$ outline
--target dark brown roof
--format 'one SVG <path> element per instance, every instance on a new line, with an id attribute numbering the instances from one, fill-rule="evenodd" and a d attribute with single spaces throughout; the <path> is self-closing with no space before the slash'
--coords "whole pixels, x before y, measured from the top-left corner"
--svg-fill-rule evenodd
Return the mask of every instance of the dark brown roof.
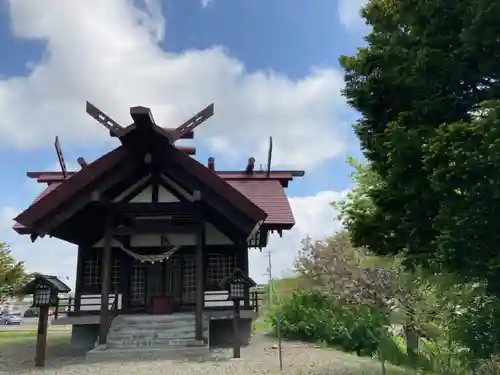
<path id="1" fill-rule="evenodd" d="M 45 196 L 51 192 L 58 186 L 60 185 L 60 181 L 59 183 L 54 183 L 47 186 L 34 200 L 31 204 L 33 204 L 37 202 L 43 198 Z"/>
<path id="2" fill-rule="evenodd" d="M 214 171 L 218 176 L 227 181 L 232 180 L 279 180 L 282 186 L 286 187 L 289 181 L 293 180 L 296 177 L 300 177 L 304 175 L 304 171 L 271 171 L 268 177 L 267 172 L 260 171 L 256 171 L 251 174 L 246 173 L 243 171 L 236 171 L 232 170 L 230 171 Z M 47 183 L 60 182 L 65 180 L 62 173 L 58 171 L 40 171 L 38 172 L 28 172 L 27 175 L 30 178 L 35 178 L 40 183 Z M 70 177 L 78 172 L 73 171 L 68 171 L 67 174 Z"/>
<path id="3" fill-rule="evenodd" d="M 268 214 L 264 224 L 271 226 L 280 226 L 292 228 L 295 223 L 294 216 L 288 199 L 283 188 L 278 180 L 261 180 L 257 181 L 249 180 L 229 180 L 228 183 L 251 200 Z"/>
<path id="4" fill-rule="evenodd" d="M 124 146 L 120 146 L 90 164 L 82 170 L 70 176 L 57 186 L 52 186 L 50 191 L 43 194 L 23 212 L 17 216 L 14 220 L 25 227 L 30 229 L 39 220 L 52 212 L 91 184 L 98 180 L 103 174 L 130 157 L 131 155 Z M 164 151 L 168 156 L 169 162 L 174 163 L 203 183 L 227 202 L 235 207 L 256 223 L 264 221 L 267 217 L 267 213 L 229 184 L 206 167 L 191 157 L 171 146 L 167 146 Z"/>
<path id="5" fill-rule="evenodd" d="M 30 227 L 38 220 L 48 214 L 60 205 L 70 199 L 75 193 L 80 191 L 86 187 L 92 182 L 102 176 L 102 174 L 112 168 L 125 158 L 128 154 L 122 145 L 96 160 L 78 173 L 74 174 L 57 187 L 52 187 L 50 191 L 45 193 L 43 196 L 39 195 L 38 200 L 34 202 L 24 211 L 17 216 L 14 220 L 26 227 Z"/>
<path id="6" fill-rule="evenodd" d="M 235 179 L 233 180 L 226 180 L 231 186 L 250 200 L 267 213 L 267 217 L 263 223 L 271 227 L 290 228 L 294 226 L 295 222 L 293 213 L 289 201 L 279 180 L 274 180 L 270 179 L 264 180 L 250 180 Z M 58 181 L 50 184 L 36 197 L 35 202 L 39 200 L 60 185 L 62 181 Z M 27 234 L 26 228 L 22 225 L 15 223 L 14 228 L 19 234 Z M 47 172 L 50 173 L 59 174 L 59 172 Z"/>
<path id="7" fill-rule="evenodd" d="M 182 174 L 187 181 L 192 181 L 194 185 L 200 185 L 205 193 L 213 198 L 206 198 L 214 207 L 227 205 L 235 210 L 235 215 L 241 215 L 240 224 L 243 230 L 255 229 L 271 215 L 267 223 L 293 227 L 294 221 L 289 204 L 283 190 L 294 177 L 304 175 L 299 171 L 274 171 L 269 174 L 256 171 L 252 174 L 237 172 L 214 172 L 176 147 L 171 132 L 161 128 L 155 124 L 150 109 L 143 107 L 134 107 L 129 110 L 135 124 L 115 134 L 119 138 L 122 145 L 89 164 L 79 171 L 69 173 L 65 176 L 52 172 L 29 172 L 28 176 L 49 184 L 48 188 L 24 211 L 14 219 L 19 224 L 30 230 L 44 234 L 44 227 L 48 227 L 64 217 L 61 213 L 57 219 L 54 215 L 62 207 L 67 207 L 72 200 L 79 200 L 75 207 L 89 199 L 86 194 L 90 195 L 92 190 L 101 184 L 112 184 L 113 178 L 119 178 L 121 171 L 138 163 L 137 157 L 146 153 L 161 154 L 165 163 L 175 168 L 179 167 L 179 179 Z M 177 128 L 182 132 L 187 129 L 191 131 L 202 122 L 196 116 Z M 207 108 L 213 114 L 213 104 Z M 190 127 L 183 128 L 187 123 Z"/>

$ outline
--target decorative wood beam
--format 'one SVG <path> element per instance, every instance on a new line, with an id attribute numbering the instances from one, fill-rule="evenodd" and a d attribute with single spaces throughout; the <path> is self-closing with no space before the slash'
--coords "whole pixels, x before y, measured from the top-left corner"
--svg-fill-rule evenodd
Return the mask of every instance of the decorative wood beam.
<path id="1" fill-rule="evenodd" d="M 109 131 L 111 136 L 119 137 L 124 134 L 124 128 L 88 101 L 86 103 L 86 112 Z"/>
<path id="2" fill-rule="evenodd" d="M 134 198 L 152 184 L 151 178 L 148 174 L 146 177 L 139 180 L 137 185 L 133 185 L 127 189 L 115 198 L 112 200 L 118 202 L 111 205 L 114 207 L 121 205 L 125 206 L 132 203 L 127 203 Z"/>
<path id="3" fill-rule="evenodd" d="M 78 157 L 77 160 L 78 163 L 82 169 L 86 167 L 87 167 L 88 163 L 86 161 L 83 157 Z"/>
<path id="4" fill-rule="evenodd" d="M 175 146 L 177 149 L 183 152 L 184 152 L 189 155 L 196 155 L 196 149 L 195 147 L 187 146 Z"/>
<path id="5" fill-rule="evenodd" d="M 56 152 L 60 166 L 62 174 L 64 178 L 67 178 L 67 168 L 62 151 L 60 143 L 58 136 L 56 136 L 55 141 L 55 146 Z"/>
<path id="6" fill-rule="evenodd" d="M 137 107 L 131 107 L 130 110 L 130 114 L 135 123 L 138 128 L 141 127 L 152 129 L 152 128 L 155 124 L 151 111 L 149 108 L 140 106 L 135 106 Z"/>
<path id="7" fill-rule="evenodd" d="M 186 202 L 156 203 L 154 206 L 150 203 L 127 203 L 116 203 L 111 206 L 113 210 L 122 215 L 135 215 L 139 216 L 156 215 L 194 215 L 196 211 L 191 202 Z"/>
<path id="8" fill-rule="evenodd" d="M 204 189 L 202 193 L 204 202 L 214 202 L 212 205 L 213 210 L 217 212 L 234 226 L 243 232 L 249 233 L 253 230 L 255 225 L 244 215 L 239 212 L 233 207 L 225 202 L 219 195 L 210 189 Z M 188 190 L 194 191 L 199 184 L 194 176 L 192 175 L 184 169 L 176 167 L 174 171 L 172 166 L 166 166 L 162 168 L 165 170 L 170 169 L 168 177 L 184 187 Z"/>
<path id="9" fill-rule="evenodd" d="M 179 139 L 194 139 L 194 132 L 192 131 L 188 131 L 188 132 L 182 135 Z M 172 133 L 175 132 L 175 128 L 166 128 L 165 130 Z"/>
<path id="10" fill-rule="evenodd" d="M 139 220 L 134 220 L 132 225 L 115 227 L 112 231 L 112 235 L 122 235 L 145 234 L 175 233 L 181 234 L 190 233 L 195 233 L 197 229 L 196 223 L 184 225 L 174 225 L 170 219 L 141 219 Z"/>
<path id="11" fill-rule="evenodd" d="M 211 117 L 214 113 L 214 104 L 210 104 L 210 105 L 192 117 L 174 130 L 172 140 L 171 138 L 171 143 L 175 142 L 176 140 L 180 139 L 189 132 L 191 132 L 202 123 Z"/>
<path id="12" fill-rule="evenodd" d="M 108 189 L 126 177 L 126 174 L 131 173 L 136 173 L 136 168 L 125 161 L 113 173 L 103 176 L 99 185 L 99 190 L 89 191 L 86 192 L 79 197 L 75 197 L 72 201 L 70 207 L 65 207 L 59 212 L 54 214 L 49 220 L 45 219 L 41 223 L 35 222 L 32 230 L 40 236 L 46 235 L 47 234 L 61 223 L 65 221 L 93 200 L 96 195 Z"/>

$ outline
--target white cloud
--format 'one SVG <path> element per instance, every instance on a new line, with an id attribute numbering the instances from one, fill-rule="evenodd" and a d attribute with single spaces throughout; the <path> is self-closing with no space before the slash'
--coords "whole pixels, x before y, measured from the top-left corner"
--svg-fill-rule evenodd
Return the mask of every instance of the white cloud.
<path id="1" fill-rule="evenodd" d="M 219 156 L 246 159 L 249 155 L 265 162 L 267 136 L 274 135 L 273 164 L 285 167 L 311 167 L 346 150 L 346 137 L 350 126 L 336 115 L 346 106 L 340 93 L 343 83 L 342 73 L 334 68 L 313 69 L 309 75 L 300 79 L 292 79 L 276 72 L 248 71 L 242 62 L 230 56 L 229 52 L 219 46 L 201 50 L 190 50 L 180 53 L 169 53 L 162 50 L 157 43 L 164 37 L 165 22 L 158 0 L 144 0 L 140 9 L 130 0 L 108 0 L 97 5 L 95 0 L 47 0 L 40 2 L 29 0 L 10 0 L 10 11 L 14 36 L 47 43 L 44 58 L 32 66 L 31 72 L 25 76 L 0 79 L 1 142 L 7 147 L 50 147 L 56 134 L 63 137 L 65 148 L 76 142 L 82 146 L 100 141 L 109 142 L 106 132 L 85 113 L 85 100 L 89 100 L 125 126 L 131 123 L 127 108 L 138 104 L 152 108 L 156 121 L 162 126 L 176 126 L 212 101 L 216 103 L 216 115 L 196 133 L 208 147 L 215 145 Z"/>
<path id="2" fill-rule="evenodd" d="M 267 276 L 264 275 L 268 266 L 268 260 L 266 252 L 270 251 L 272 255 L 273 271 L 273 277 L 278 278 L 292 274 L 295 259 L 301 247 L 301 240 L 308 236 L 314 239 L 321 239 L 333 233 L 341 228 L 340 222 L 336 218 L 336 212 L 330 204 L 332 201 L 336 201 L 343 197 L 345 193 L 332 191 L 322 191 L 313 196 L 297 197 L 291 197 L 290 200 L 296 221 L 295 227 L 290 231 L 284 232 L 282 239 L 276 234 L 271 237 L 269 245 L 262 253 L 257 250 L 249 250 L 250 273 L 252 278 L 259 283 L 263 283 L 267 282 Z"/>
<path id="3" fill-rule="evenodd" d="M 25 261 L 27 269 L 31 272 L 37 272 L 55 275 L 62 278 L 69 277 L 68 285 L 73 289 L 76 273 L 76 269 L 77 247 L 56 239 L 46 237 L 38 240 L 33 244 L 28 236 L 24 235 L 18 235 L 12 228 L 14 223 L 13 218 L 21 211 L 11 207 L 5 207 L 0 210 L 0 241 L 8 243 L 11 247 L 14 257 L 18 260 Z"/>
<path id="4" fill-rule="evenodd" d="M 212 5 L 213 5 L 214 1 L 215 0 L 201 0 L 201 4 L 202 8 L 206 8 Z"/>
<path id="5" fill-rule="evenodd" d="M 350 31 L 355 32 L 362 30 L 366 27 L 365 23 L 360 14 L 361 8 L 367 4 L 369 0 L 338 0 L 338 4 L 337 7 L 339 19 L 341 23 L 344 27 Z"/>
<path id="6" fill-rule="evenodd" d="M 296 225 L 290 232 L 285 232 L 282 239 L 276 234 L 271 237 L 269 246 L 261 253 L 256 249 L 249 250 L 250 273 L 252 278 L 259 283 L 266 282 L 267 255 L 265 251 L 272 251 L 273 277 L 282 277 L 290 274 L 297 254 L 301 247 L 301 240 L 308 235 L 314 238 L 320 239 L 340 228 L 340 224 L 335 218 L 335 211 L 329 203 L 342 197 L 343 193 L 331 191 L 322 191 L 313 196 L 289 198 L 296 218 Z M 70 277 L 69 285 L 73 286 L 76 273 L 76 267 L 77 247 L 59 240 L 48 238 L 38 239 L 35 243 L 31 243 L 29 236 L 21 236 L 12 230 L 12 220 L 19 211 L 10 207 L 4 207 L 0 212 L 0 240 L 10 244 L 16 259 L 26 261 L 27 268 L 31 271 L 57 275 L 63 277 Z"/>

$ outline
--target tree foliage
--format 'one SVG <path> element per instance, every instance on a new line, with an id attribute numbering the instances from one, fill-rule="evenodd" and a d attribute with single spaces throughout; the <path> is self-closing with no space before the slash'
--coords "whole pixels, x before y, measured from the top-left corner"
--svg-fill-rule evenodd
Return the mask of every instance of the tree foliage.
<path id="1" fill-rule="evenodd" d="M 500 212 L 498 171 L 500 166 L 498 133 L 499 105 L 494 100 L 500 98 L 500 42 L 500 24 L 494 21 L 500 14 L 500 3 L 494 0 L 464 1 L 437 0 L 431 1 L 401 0 L 371 0 L 362 12 L 372 31 L 366 36 L 367 46 L 358 50 L 355 56 L 341 57 L 346 83 L 344 94 L 349 102 L 363 116 L 354 127 L 372 170 L 381 180 L 367 192 L 369 207 L 350 216 L 349 228 L 354 242 L 379 254 L 404 254 L 406 265 L 421 265 L 434 271 L 448 270 L 468 279 L 483 278 L 493 282 L 499 260 L 496 212 Z"/>
<path id="2" fill-rule="evenodd" d="M 353 247 L 347 232 L 339 232 L 323 241 L 313 241 L 309 238 L 304 241 L 304 246 L 296 261 L 296 268 L 311 288 L 333 298 L 380 308 L 389 307 L 396 293 L 393 288 L 393 276 L 389 270 L 371 265 L 367 267 L 363 263 L 363 259 L 366 255 L 363 249 Z"/>
<path id="3" fill-rule="evenodd" d="M 28 276 L 25 269 L 23 262 L 16 261 L 8 245 L 0 242 L 0 304 L 9 297 L 15 296 L 19 290 L 27 280 Z"/>

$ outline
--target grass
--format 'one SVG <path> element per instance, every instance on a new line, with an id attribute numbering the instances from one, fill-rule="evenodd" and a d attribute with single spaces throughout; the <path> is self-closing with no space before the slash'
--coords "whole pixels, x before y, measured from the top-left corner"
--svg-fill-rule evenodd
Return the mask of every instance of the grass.
<path id="1" fill-rule="evenodd" d="M 34 343 L 36 342 L 37 333 L 35 330 L 31 331 L 23 331 L 0 331 L 0 348 L 5 345 L 9 345 L 15 343 L 23 342 L 27 343 L 31 341 Z M 69 340 L 71 330 L 54 330 L 48 332 L 48 340 L 52 341 L 54 339 L 58 341 L 65 340 Z"/>
<path id="2" fill-rule="evenodd" d="M 0 330 L 0 338 L 1 342 L 7 339 L 34 338 L 37 334 L 37 330 L 34 326 L 32 329 L 24 329 L 24 328 L 12 330 Z M 69 326 L 58 326 L 55 328 L 49 327 L 48 334 L 50 336 L 64 336 L 64 335 L 68 336 L 71 331 Z"/>
<path id="3" fill-rule="evenodd" d="M 253 321 L 253 332 L 262 334 L 263 333 L 269 333 L 273 330 L 271 325 L 265 317 L 265 316 L 260 315 L 262 316 Z"/>
<path id="4" fill-rule="evenodd" d="M 0 331 L 0 339 L 3 344 L 5 340 L 13 340 L 27 338 L 31 338 L 36 337 L 37 332 L 35 331 Z"/>

